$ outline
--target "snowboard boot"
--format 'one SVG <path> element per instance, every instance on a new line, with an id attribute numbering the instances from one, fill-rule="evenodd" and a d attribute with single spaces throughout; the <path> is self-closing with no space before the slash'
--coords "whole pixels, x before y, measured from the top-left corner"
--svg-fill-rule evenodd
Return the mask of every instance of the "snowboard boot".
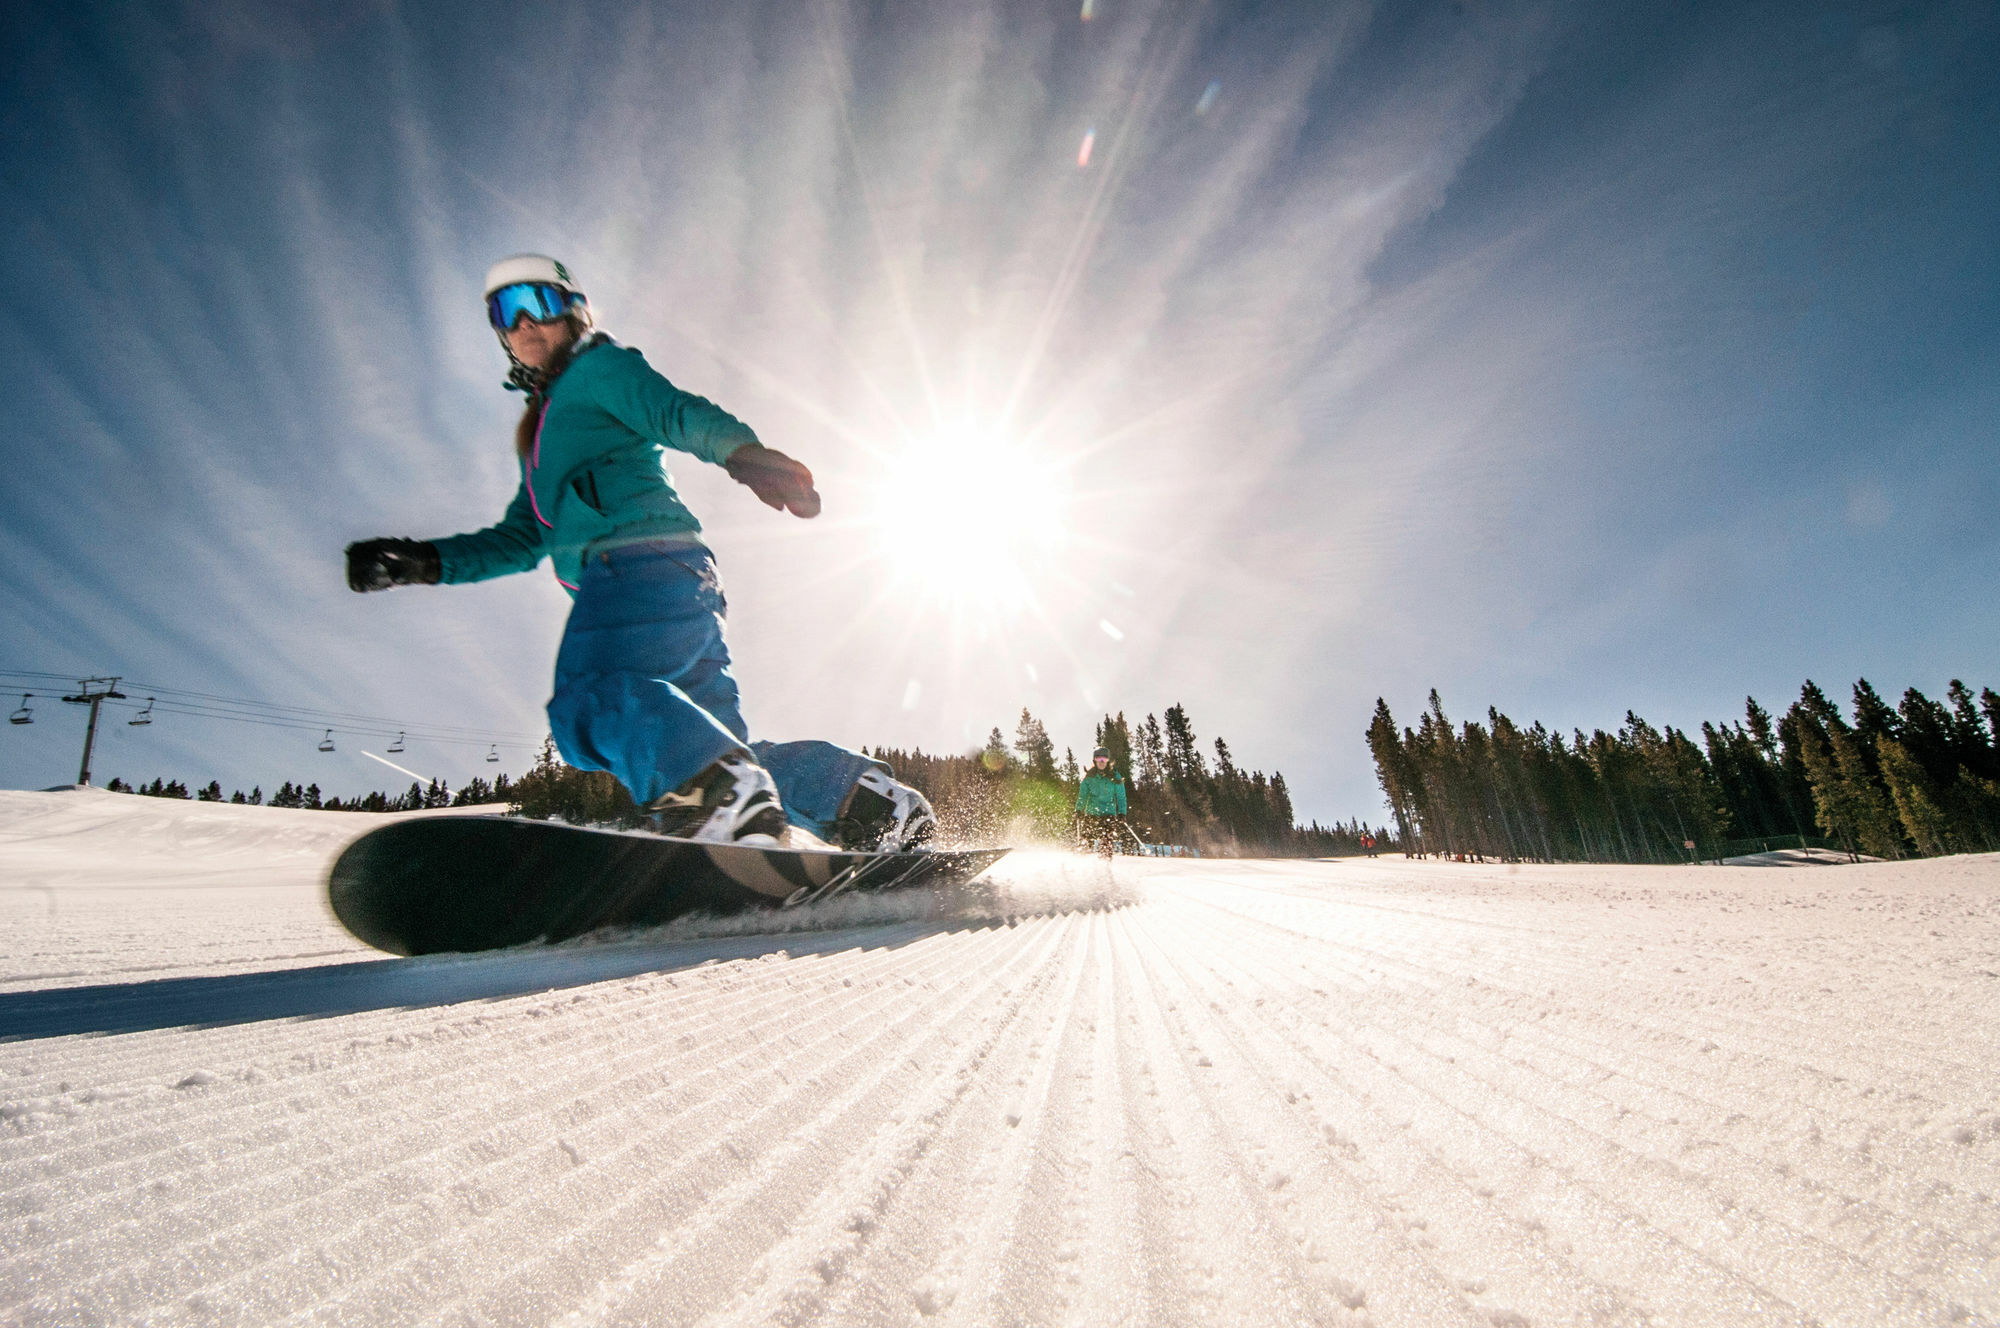
<path id="1" fill-rule="evenodd" d="M 845 849 L 869 852 L 907 852 L 934 838 L 938 826 L 931 804 L 920 792 L 872 768 L 861 775 L 841 806 L 833 828 L 835 841 Z"/>
<path id="2" fill-rule="evenodd" d="M 746 753 L 732 751 L 677 788 L 653 800 L 643 810 L 656 818 L 660 833 L 669 837 L 723 843 L 785 844 L 788 826 L 772 776 Z"/>

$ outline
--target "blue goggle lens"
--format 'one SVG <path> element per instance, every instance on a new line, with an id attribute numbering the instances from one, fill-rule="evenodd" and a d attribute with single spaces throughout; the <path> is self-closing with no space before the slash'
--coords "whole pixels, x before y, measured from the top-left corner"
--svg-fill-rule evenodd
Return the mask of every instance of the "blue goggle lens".
<path id="1" fill-rule="evenodd" d="M 523 314 L 535 322 L 547 322 L 563 316 L 569 312 L 573 297 L 552 283 L 524 282 L 505 286 L 488 295 L 487 300 L 490 321 L 494 327 L 503 331 L 512 328 Z"/>

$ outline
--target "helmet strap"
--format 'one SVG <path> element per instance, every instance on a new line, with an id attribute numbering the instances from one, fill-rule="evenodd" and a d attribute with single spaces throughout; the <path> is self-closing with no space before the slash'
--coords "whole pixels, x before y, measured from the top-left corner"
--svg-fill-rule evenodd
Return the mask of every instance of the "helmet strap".
<path id="1" fill-rule="evenodd" d="M 578 318 L 572 315 L 564 317 L 574 334 L 569 342 L 555 353 L 547 367 L 537 368 L 526 365 L 516 357 L 505 331 L 496 328 L 496 333 L 510 362 L 507 385 L 532 397 L 544 397 L 592 334 Z"/>

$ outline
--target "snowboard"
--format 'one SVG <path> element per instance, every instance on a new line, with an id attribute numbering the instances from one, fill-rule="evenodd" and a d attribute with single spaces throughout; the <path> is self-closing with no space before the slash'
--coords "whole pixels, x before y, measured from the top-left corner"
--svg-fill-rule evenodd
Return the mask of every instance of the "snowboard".
<path id="1" fill-rule="evenodd" d="M 754 908 L 789 908 L 849 892 L 903 889 L 968 881 L 1004 856 L 1008 849 L 950 850 L 875 853 L 700 842 L 518 818 L 467 816 L 403 821 L 374 830 L 346 846 L 328 874 L 328 899 L 337 918 L 355 937 L 372 946 L 399 955 L 477 951 L 568 939 L 600 928 L 655 925 L 695 912 L 730 914 Z"/>

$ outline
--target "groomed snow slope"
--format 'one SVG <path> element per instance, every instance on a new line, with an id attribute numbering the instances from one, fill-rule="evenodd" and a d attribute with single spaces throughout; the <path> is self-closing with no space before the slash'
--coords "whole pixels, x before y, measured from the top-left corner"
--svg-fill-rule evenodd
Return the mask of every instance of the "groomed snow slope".
<path id="1" fill-rule="evenodd" d="M 840 902 L 774 936 L 738 923 L 490 956 L 387 960 L 349 942 L 324 910 L 315 879 L 341 843 L 377 818 L 171 803 L 84 792 L 0 796 L 0 1324 L 1357 1324 L 1361 1325 L 2000 1323 L 2000 858 L 1800 868 L 1519 868 L 1389 860 L 1316 863 L 1142 861 L 1017 854 L 985 886 L 950 896 Z"/>

